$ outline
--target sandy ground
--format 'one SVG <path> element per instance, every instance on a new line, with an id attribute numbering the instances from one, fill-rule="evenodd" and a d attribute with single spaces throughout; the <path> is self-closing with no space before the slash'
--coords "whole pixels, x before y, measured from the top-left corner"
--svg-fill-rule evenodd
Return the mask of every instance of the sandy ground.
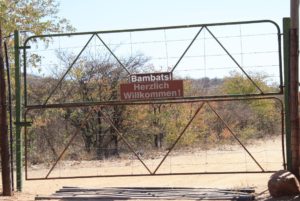
<path id="1" fill-rule="evenodd" d="M 267 192 L 267 182 L 271 174 L 250 174 L 248 175 L 243 174 L 239 175 L 211 175 L 177 176 L 151 177 L 137 177 L 105 178 L 82 179 L 68 180 L 35 181 L 24 181 L 24 189 L 22 193 L 16 193 L 12 198 L 6 197 L 0 197 L 0 200 L 9 201 L 27 201 L 34 200 L 35 195 L 49 195 L 53 193 L 64 186 L 89 187 L 107 187 L 114 186 L 112 187 L 123 186 L 169 186 L 176 187 L 174 186 L 187 187 L 202 187 L 225 188 L 231 188 L 254 187 L 257 194 L 262 194 L 258 197 L 262 200 L 266 200 L 270 198 Z"/>
<path id="2" fill-rule="evenodd" d="M 257 195 L 257 200 L 271 200 L 267 190 L 267 183 L 271 173 L 258 174 L 229 174 L 207 175 L 164 176 L 115 177 L 79 179 L 48 180 L 24 181 L 23 193 L 17 193 L 12 197 L 0 197 L 0 200 L 11 201 L 27 201 L 34 200 L 35 195 L 49 195 L 53 193 L 64 186 L 86 187 L 94 187 L 98 188 L 105 187 L 174 187 L 196 187 L 219 188 L 233 188 L 254 187 Z M 238 146 L 232 146 L 226 148 L 210 150 L 203 155 L 203 151 L 192 152 L 181 154 L 176 153 L 162 165 L 158 172 L 165 173 L 172 171 L 172 173 L 180 172 L 184 171 L 188 172 L 193 171 L 218 171 L 259 170 L 259 168 L 247 154 Z M 123 158 L 121 159 L 107 161 L 100 166 L 94 162 L 68 163 L 62 164 L 49 176 L 88 175 L 104 175 L 109 174 L 126 173 L 137 173 L 145 171 L 142 165 L 133 165 L 137 162 Z M 280 137 L 253 144 L 248 146 L 250 151 L 266 170 L 278 170 L 282 169 L 282 158 Z M 43 177 L 49 172 L 49 167 L 45 168 L 35 166 L 29 168 L 28 175 L 31 178 Z M 153 171 L 162 158 L 146 159 L 145 163 L 149 165 L 149 169 Z M 282 198 L 281 200 L 300 200 L 300 198 Z M 242 153 L 242 155 L 237 154 L 237 150 Z"/>

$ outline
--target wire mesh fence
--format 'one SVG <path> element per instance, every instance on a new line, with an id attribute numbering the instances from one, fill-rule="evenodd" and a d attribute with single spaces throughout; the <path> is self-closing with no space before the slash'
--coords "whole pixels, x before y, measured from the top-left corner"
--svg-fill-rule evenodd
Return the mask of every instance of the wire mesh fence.
<path id="1" fill-rule="evenodd" d="M 274 171 L 284 166 L 282 142 L 282 118 L 280 104 L 277 100 L 260 100 L 238 100 L 219 102 L 175 103 L 144 105 L 92 107 L 59 109 L 38 109 L 30 110 L 27 115 L 33 123 L 31 127 L 26 130 L 26 170 L 28 179 L 74 178 L 81 177 L 104 176 L 162 175 L 191 174 L 222 173 L 253 173 Z M 259 113 L 262 108 L 266 111 Z M 273 107 L 265 109 L 269 105 Z"/>
<path id="2" fill-rule="evenodd" d="M 255 21 L 251 22 L 228 23 L 152 28 L 38 36 L 29 37 L 24 44 L 24 70 L 25 122 L 32 122 L 31 127 L 26 126 L 26 179 L 37 179 L 66 178 L 106 176 L 155 175 L 212 173 L 271 172 L 284 165 L 283 128 L 283 112 L 281 100 L 270 95 L 282 95 L 281 47 L 279 26 L 271 21 Z M 153 97 L 130 96 L 130 100 L 123 101 L 121 86 L 132 82 L 132 75 L 144 75 L 155 76 L 160 73 L 156 79 L 165 85 L 152 84 L 131 85 L 141 91 L 145 91 L 152 87 L 158 90 L 175 82 L 181 84 L 181 96 Z M 259 143 L 275 143 L 277 147 L 259 146 Z M 163 82 L 166 75 L 170 82 Z"/>
<path id="3" fill-rule="evenodd" d="M 120 83 L 128 82 L 129 75 L 138 73 L 171 72 L 174 80 L 184 80 L 185 89 L 185 97 L 199 97 L 256 94 L 268 94 L 281 93 L 282 80 L 281 67 L 280 29 L 269 21 L 247 23 L 212 25 L 200 25 L 164 28 L 95 32 L 83 34 L 67 35 L 34 36 L 26 40 L 24 46 L 31 48 L 25 51 L 25 87 L 26 105 L 39 105 L 88 101 L 93 102 L 100 101 L 100 102 L 121 100 L 118 90 Z M 241 86 L 237 91 L 218 90 L 216 86 L 230 78 L 240 76 L 241 81 L 248 86 L 247 90 Z"/>

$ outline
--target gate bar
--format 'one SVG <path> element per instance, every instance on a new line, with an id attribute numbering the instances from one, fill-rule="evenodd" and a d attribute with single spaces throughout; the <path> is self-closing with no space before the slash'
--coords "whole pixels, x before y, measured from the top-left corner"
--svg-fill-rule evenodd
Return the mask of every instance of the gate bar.
<path id="1" fill-rule="evenodd" d="M 35 38 L 42 37 L 42 38 L 49 37 L 72 36 L 80 35 L 101 34 L 113 33 L 128 32 L 133 32 L 148 31 L 152 31 L 166 29 L 164 30 L 173 29 L 190 28 L 194 28 L 204 26 L 215 26 L 236 25 L 244 24 L 265 23 L 269 23 L 273 24 L 276 28 L 278 33 L 280 34 L 280 29 L 279 25 L 275 22 L 271 20 L 254 20 L 252 21 L 247 21 L 233 22 L 215 23 L 197 24 L 185 25 L 171 26 L 159 27 L 145 28 L 129 29 L 109 30 L 103 31 L 83 32 L 69 33 L 53 34 L 37 35 L 31 36 L 26 39 L 23 46 L 27 46 L 28 41 Z"/>
<path id="2" fill-rule="evenodd" d="M 102 39 L 99 35 L 100 34 L 96 34 L 96 36 L 101 42 L 110 53 L 122 67 L 127 73 L 129 75 L 131 75 L 130 71 L 126 68 L 123 64 L 114 53 Z"/>
<path id="3" fill-rule="evenodd" d="M 170 148 L 169 148 L 167 153 L 159 164 L 155 170 L 153 174 L 155 174 L 160 167 L 163 163 L 170 153 L 174 148 L 185 132 L 193 121 L 202 108 L 205 103 L 206 102 L 202 102 L 201 104 L 196 111 L 193 116 L 184 128 L 176 140 Z"/>
<path id="4" fill-rule="evenodd" d="M 251 82 L 260 92 L 261 94 L 265 94 L 264 93 L 261 89 L 253 80 L 247 73 L 240 65 L 235 59 L 224 46 L 217 38 L 210 30 L 208 27 L 205 27 L 206 29 L 215 40 L 221 47 L 231 59 L 238 67 Z"/>
<path id="5" fill-rule="evenodd" d="M 257 165 L 262 171 L 263 173 L 265 170 L 263 168 L 253 156 L 251 153 L 243 144 L 239 139 L 237 136 L 230 127 L 225 121 L 219 114 L 211 105 L 208 101 L 207 103 L 209 107 L 216 115 L 222 122 L 225 126 L 230 132 L 231 134 L 238 142 L 248 154 Z"/>
<path id="6" fill-rule="evenodd" d="M 291 91 L 289 83 L 290 83 L 290 58 L 289 60 L 290 54 L 290 43 L 289 45 L 290 37 L 290 30 L 289 32 L 290 26 L 290 18 L 283 18 L 283 37 L 284 45 L 283 49 L 284 57 L 284 91 L 285 121 L 286 144 L 287 169 L 287 170 L 291 171 L 292 169 L 292 162 L 291 141 L 291 119 L 290 115 L 291 111 L 290 104 L 290 91 Z"/>
<path id="7" fill-rule="evenodd" d="M 125 177 L 138 177 L 143 176 L 141 177 L 147 176 L 151 177 L 156 176 L 175 176 L 194 175 L 219 175 L 238 174 L 267 174 L 274 173 L 277 171 L 275 170 L 273 171 L 263 171 L 265 172 L 259 171 L 242 171 L 222 172 L 193 172 L 171 173 L 173 174 L 166 173 L 146 174 L 125 174 L 109 175 L 105 175 L 85 176 L 81 176 L 61 177 L 49 177 L 45 179 L 46 178 L 27 178 L 27 180 L 32 181 L 43 180 L 47 180 L 66 179 L 72 179 L 91 178 L 106 178 Z"/>
<path id="8" fill-rule="evenodd" d="M 72 68 L 79 58 L 90 42 L 94 36 L 94 33 L 89 39 L 87 43 L 85 45 L 81 50 L 77 56 L 71 64 L 67 70 L 61 78 L 55 87 L 54 87 L 45 101 L 43 105 L 46 105 L 49 100 L 55 92 L 61 83 Z M 25 76 L 26 78 L 26 75 Z"/>
<path id="9" fill-rule="evenodd" d="M 23 184 L 22 181 L 22 146 L 21 125 L 20 126 L 21 119 L 21 86 L 20 73 L 21 75 L 20 68 L 20 55 L 19 48 L 20 50 L 19 43 L 19 33 L 18 31 L 14 31 L 14 41 L 15 61 L 15 97 L 15 102 L 16 108 L 15 106 L 16 123 L 15 121 L 16 127 L 16 177 L 17 191 L 22 191 Z"/>
<path id="10" fill-rule="evenodd" d="M 92 111 L 93 107 L 85 117 L 78 128 L 77 128 L 75 132 L 69 141 L 64 149 L 61 153 L 60 155 L 55 162 L 47 174 L 45 179 L 47 179 L 53 170 L 56 166 L 57 164 L 63 156 L 64 154 L 67 150 L 79 132 L 86 123 L 91 115 L 92 113 Z"/>
<path id="11" fill-rule="evenodd" d="M 128 147 L 133 154 L 134 152 L 134 154 L 142 164 L 147 170 L 151 176 L 153 174 L 146 164 L 144 162 L 140 157 L 137 152 L 136 153 L 130 144 L 124 137 L 124 136 L 114 124 L 111 118 L 105 113 L 104 113 L 102 109 L 100 108 L 99 110 L 101 114 L 102 114 L 104 118 L 113 128 L 125 143 Z"/>
<path id="12" fill-rule="evenodd" d="M 173 72 L 176 68 L 187 52 L 193 44 L 198 37 L 200 33 L 201 33 L 204 28 L 204 26 L 202 26 L 198 32 L 196 34 L 190 43 L 181 56 L 174 66 L 170 72 L 173 73 Z"/>
<path id="13" fill-rule="evenodd" d="M 280 99 L 274 96 L 270 96 L 270 94 L 261 95 L 257 94 L 258 95 L 236 95 L 220 96 L 198 97 L 172 98 L 158 99 L 154 99 L 146 101 L 145 100 L 127 101 L 107 101 L 89 102 L 85 102 L 63 103 L 54 104 L 40 105 L 30 105 L 26 106 L 26 110 L 41 109 L 62 108 L 83 107 L 97 106 L 114 105 L 138 105 L 153 104 L 174 103 L 187 103 L 203 101 L 211 101 L 215 102 L 222 101 L 246 100 L 250 100 L 271 99 L 276 99 L 277 101 L 281 101 Z M 280 95 L 277 93 L 273 94 L 271 95 Z"/>

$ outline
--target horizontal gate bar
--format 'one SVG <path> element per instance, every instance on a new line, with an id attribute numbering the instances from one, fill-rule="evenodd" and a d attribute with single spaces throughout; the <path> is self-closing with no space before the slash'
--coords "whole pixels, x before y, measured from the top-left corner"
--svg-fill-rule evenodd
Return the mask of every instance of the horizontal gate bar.
<path id="1" fill-rule="evenodd" d="M 160 30 L 165 29 L 165 30 L 172 29 L 191 28 L 199 27 L 204 26 L 220 26 L 233 25 L 246 24 L 265 23 L 270 23 L 274 25 L 279 33 L 280 33 L 280 29 L 279 25 L 275 22 L 271 20 L 256 20 L 252 21 L 248 21 L 230 22 L 218 23 L 198 24 L 184 25 L 172 26 L 158 27 L 146 28 L 128 29 L 110 30 L 104 31 L 84 32 L 69 33 L 55 34 L 36 35 L 30 37 L 25 40 L 24 44 L 27 44 L 28 41 L 35 38 L 41 37 L 45 38 L 46 37 L 50 37 L 69 36 L 83 35 L 96 34 L 104 34 L 111 33 L 130 32 L 150 31 Z"/>
<path id="2" fill-rule="evenodd" d="M 150 100 L 144 101 L 146 100 L 126 101 L 111 101 L 89 102 L 85 102 L 63 103 L 54 104 L 40 105 L 27 105 L 25 108 L 28 110 L 36 109 L 59 108 L 82 107 L 98 106 L 115 105 L 136 105 L 159 104 L 165 104 L 170 103 L 174 104 L 179 103 L 188 103 L 204 101 L 210 101 L 214 102 L 223 101 L 227 101 L 248 100 L 271 99 L 275 99 L 279 101 L 282 101 L 278 98 L 274 96 L 277 95 L 281 95 L 283 94 L 274 93 L 272 94 L 268 94 L 260 95 L 262 94 L 252 95 L 240 95 L 220 96 L 198 97 L 173 98 L 165 99 Z"/>
<path id="3" fill-rule="evenodd" d="M 28 178 L 25 180 L 45 180 L 49 179 L 53 180 L 58 179 L 69 179 L 88 178 L 101 178 L 110 177 L 108 178 L 117 177 L 131 177 L 150 176 L 150 177 L 157 176 L 175 176 L 194 175 L 214 175 L 212 174 L 218 175 L 237 174 L 265 174 L 274 173 L 278 171 L 279 170 L 275 170 L 273 171 L 243 171 L 223 172 L 201 172 L 181 173 L 166 173 L 146 174 L 130 174 L 110 175 L 106 175 L 86 176 L 82 176 L 62 177 L 49 177 L 45 179 L 44 177 L 40 178 Z"/>

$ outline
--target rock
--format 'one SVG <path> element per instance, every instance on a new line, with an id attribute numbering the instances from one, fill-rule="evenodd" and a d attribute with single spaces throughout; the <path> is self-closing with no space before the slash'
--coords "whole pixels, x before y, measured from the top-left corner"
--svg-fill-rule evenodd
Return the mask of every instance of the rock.
<path id="1" fill-rule="evenodd" d="M 275 198 L 278 197 L 285 196 L 298 195 L 300 192 L 300 187 L 298 179 L 290 172 L 285 170 L 281 170 L 273 174 L 268 182 L 268 189 L 270 193 L 271 196 Z"/>

